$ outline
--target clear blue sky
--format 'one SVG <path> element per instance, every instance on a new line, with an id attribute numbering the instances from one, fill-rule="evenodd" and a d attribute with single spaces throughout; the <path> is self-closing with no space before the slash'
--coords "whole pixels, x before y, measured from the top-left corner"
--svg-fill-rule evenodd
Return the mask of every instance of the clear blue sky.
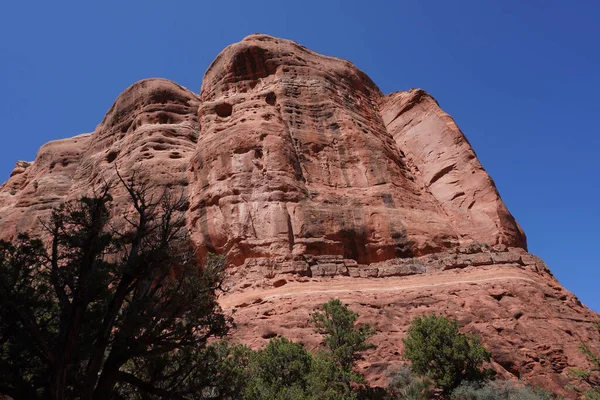
<path id="1" fill-rule="evenodd" d="M 419 87 L 427 89 L 454 118 L 470 140 L 481 161 L 495 181 L 506 204 L 528 234 L 530 251 L 542 257 L 563 285 L 593 309 L 600 311 L 599 283 L 600 273 L 600 170 L 598 158 L 600 144 L 600 1 L 502 0 L 423 1 L 419 0 L 335 1 L 154 1 L 104 1 L 98 2 L 76 1 L 5 1 L 0 13 L 0 180 L 6 179 L 17 160 L 33 160 L 39 146 L 50 140 L 92 131 L 119 93 L 135 81 L 149 77 L 166 77 L 198 93 L 204 71 L 222 48 L 256 31 L 295 40 L 320 53 L 349 59 L 365 72 L 386 92 Z"/>

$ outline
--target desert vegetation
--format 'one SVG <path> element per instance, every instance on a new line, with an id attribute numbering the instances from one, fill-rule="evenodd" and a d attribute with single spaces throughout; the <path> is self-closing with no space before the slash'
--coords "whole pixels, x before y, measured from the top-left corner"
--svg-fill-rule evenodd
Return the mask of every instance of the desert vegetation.
<path id="1" fill-rule="evenodd" d="M 577 386 L 572 386 L 571 389 L 579 393 L 589 400 L 596 400 L 600 399 L 600 378 L 599 374 L 600 368 L 600 353 L 588 344 L 582 342 L 580 345 L 580 350 L 586 357 L 590 365 L 589 369 L 576 368 L 571 370 L 570 373 L 586 386 L 584 390 Z M 599 333 L 600 331 L 600 323 L 597 323 L 593 325 Z"/>
<path id="2" fill-rule="evenodd" d="M 172 392 L 169 388 L 182 388 L 181 381 L 200 373 L 192 360 L 206 345 L 208 339 L 226 334 L 230 322 L 221 311 L 215 299 L 224 265 L 219 257 L 209 257 L 201 267 L 185 235 L 181 209 L 185 202 L 166 193 L 153 201 L 146 186 L 138 182 L 120 179 L 119 183 L 130 197 L 131 211 L 123 214 L 124 226 L 115 228 L 109 212 L 112 185 L 106 185 L 92 195 L 58 207 L 44 224 L 46 235 L 43 239 L 21 235 L 12 243 L 0 241 L 0 391 L 15 399 L 64 398 L 106 399 L 131 387 L 160 396 Z"/>
<path id="3" fill-rule="evenodd" d="M 186 203 L 166 192 L 154 200 L 143 183 L 120 178 L 117 184 L 130 197 L 130 211 L 121 214 L 119 223 L 114 222 L 109 211 L 115 185 L 106 185 L 89 196 L 60 205 L 44 223 L 45 237 L 35 238 L 21 233 L 13 242 L 0 241 L 0 393 L 16 400 L 27 399 L 250 399 L 417 399 L 444 398 L 461 400 L 496 399 L 551 399 L 549 394 L 517 383 L 495 380 L 492 371 L 486 367 L 491 355 L 477 337 L 460 332 L 456 321 L 435 314 L 419 316 L 413 320 L 404 340 L 403 356 L 405 363 L 389 370 L 388 388 L 372 388 L 357 368 L 357 361 L 374 346 L 368 341 L 375 332 L 368 324 L 357 324 L 358 315 L 339 300 L 332 299 L 308 317 L 316 331 L 322 335 L 322 347 L 314 353 L 284 337 L 273 337 L 264 348 L 256 350 L 220 339 L 228 333 L 233 321 L 219 308 L 217 297 L 221 287 L 225 262 L 222 257 L 210 255 L 200 264 L 185 232 L 182 211 Z M 596 390 L 594 371 L 572 371 Z M 584 344 L 582 350 L 598 369 L 598 355 Z"/>

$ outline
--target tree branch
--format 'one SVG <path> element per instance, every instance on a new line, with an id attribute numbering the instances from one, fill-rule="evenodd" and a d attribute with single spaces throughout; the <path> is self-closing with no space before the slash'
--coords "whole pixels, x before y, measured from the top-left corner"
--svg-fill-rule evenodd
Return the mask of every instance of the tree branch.
<path id="1" fill-rule="evenodd" d="M 149 394 L 157 396 L 161 398 L 174 399 L 184 399 L 184 397 L 160 388 L 157 388 L 150 384 L 138 378 L 131 374 L 125 372 L 119 371 L 118 376 L 118 380 L 129 384 L 136 387 L 141 390 Z"/>
<path id="2" fill-rule="evenodd" d="M 3 304 L 12 308 L 17 314 L 22 323 L 34 340 L 38 348 L 38 352 L 44 362 L 51 367 L 55 367 L 56 363 L 56 360 L 52 352 L 43 337 L 35 321 L 31 317 L 30 315 L 26 314 L 24 310 L 12 301 L 7 301 Z"/>

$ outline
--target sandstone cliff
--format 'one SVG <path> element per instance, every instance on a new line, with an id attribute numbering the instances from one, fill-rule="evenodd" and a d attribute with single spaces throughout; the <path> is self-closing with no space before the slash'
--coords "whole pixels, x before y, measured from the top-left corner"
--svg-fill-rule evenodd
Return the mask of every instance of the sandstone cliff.
<path id="1" fill-rule="evenodd" d="M 466 330 L 479 332 L 493 354 L 496 367 L 502 373 L 558 388 L 569 382 L 568 367 L 586 364 L 577 349 L 580 340 L 594 339 L 591 322 L 599 319 L 556 281 L 541 260 L 527 253 L 525 235 L 506 207 L 463 133 L 430 95 L 421 89 L 384 95 L 370 78 L 348 61 L 316 54 L 297 43 L 264 35 L 252 35 L 222 51 L 205 73 L 199 95 L 163 78 L 137 82 L 120 95 L 94 132 L 44 144 L 33 163 L 19 162 L 8 181 L 0 188 L 0 236 L 8 239 L 20 231 L 36 231 L 51 209 L 62 201 L 76 198 L 104 182 L 115 181 L 117 170 L 126 178 L 135 174 L 156 191 L 169 189 L 188 198 L 187 226 L 201 256 L 208 250 L 228 255 L 231 291 L 222 297 L 223 307 L 235 311 L 238 327 L 233 336 L 257 347 L 279 333 L 316 347 L 318 340 L 308 326 L 308 312 L 331 297 L 340 297 L 378 329 L 376 350 L 366 355 L 364 366 L 374 383 L 383 384 L 382 373 L 387 366 L 400 361 L 401 340 L 411 317 L 430 310 L 457 317 Z M 116 216 L 121 214 L 125 197 L 117 191 L 113 204 Z"/>

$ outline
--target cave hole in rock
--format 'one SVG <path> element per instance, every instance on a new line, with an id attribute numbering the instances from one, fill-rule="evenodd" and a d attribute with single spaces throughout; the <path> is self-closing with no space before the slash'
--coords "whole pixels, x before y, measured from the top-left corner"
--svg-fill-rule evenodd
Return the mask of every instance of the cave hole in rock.
<path id="1" fill-rule="evenodd" d="M 274 106 L 276 101 L 276 97 L 275 93 L 271 92 L 267 94 L 265 99 L 266 103 L 273 106 L 273 104 Z"/>
<path id="2" fill-rule="evenodd" d="M 215 109 L 216 112 L 219 117 L 224 118 L 231 117 L 233 108 L 231 104 L 227 103 L 220 103 L 222 104 L 217 105 Z"/>
<path id="3" fill-rule="evenodd" d="M 170 119 L 169 115 L 165 113 L 160 113 L 156 116 L 156 120 L 158 124 L 168 124 L 171 122 Z"/>
<path id="4" fill-rule="evenodd" d="M 132 125 L 133 123 L 133 121 L 130 121 L 126 123 L 121 127 L 121 133 L 126 133 Z"/>
<path id="5" fill-rule="evenodd" d="M 111 151 L 107 154 L 106 159 L 106 160 L 108 163 L 112 163 L 117 157 L 119 153 L 118 151 Z"/>

